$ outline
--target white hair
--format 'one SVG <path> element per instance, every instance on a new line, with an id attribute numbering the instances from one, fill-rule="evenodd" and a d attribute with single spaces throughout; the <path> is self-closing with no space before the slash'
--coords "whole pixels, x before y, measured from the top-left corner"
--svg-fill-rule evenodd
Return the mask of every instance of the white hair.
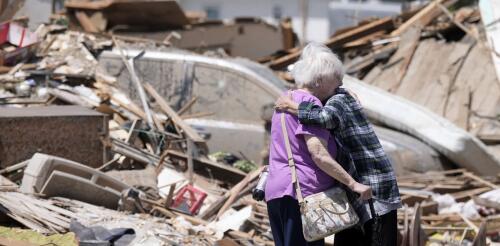
<path id="1" fill-rule="evenodd" d="M 311 42 L 304 47 L 300 58 L 293 66 L 291 73 L 298 87 L 317 87 L 320 83 L 336 81 L 342 81 L 344 74 L 344 69 L 342 63 L 337 56 L 328 47 L 323 44 L 315 42 Z"/>

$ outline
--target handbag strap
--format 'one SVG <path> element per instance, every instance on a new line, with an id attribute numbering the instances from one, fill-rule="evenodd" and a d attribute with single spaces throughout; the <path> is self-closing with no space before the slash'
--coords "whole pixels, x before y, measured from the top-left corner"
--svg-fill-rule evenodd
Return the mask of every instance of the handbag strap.
<path id="1" fill-rule="evenodd" d="M 303 198 L 300 187 L 299 181 L 297 177 L 297 175 L 296 168 L 291 149 L 287 130 L 285 120 L 285 113 L 281 113 L 281 123 L 284 141 L 288 159 L 288 165 L 291 169 L 292 183 L 294 185 L 299 205 L 303 203 Z"/>

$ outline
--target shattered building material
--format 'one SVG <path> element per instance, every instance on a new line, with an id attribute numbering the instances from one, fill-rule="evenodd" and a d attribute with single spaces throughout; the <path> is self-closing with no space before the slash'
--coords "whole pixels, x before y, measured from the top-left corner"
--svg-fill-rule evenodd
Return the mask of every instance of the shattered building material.
<path id="1" fill-rule="evenodd" d="M 99 26 L 104 29 L 99 29 L 99 31 L 104 31 L 120 25 L 124 25 L 146 27 L 156 27 L 170 28 L 181 27 L 190 23 L 177 1 L 170 0 L 157 0 L 153 1 L 147 0 L 119 0 L 84 1 L 74 0 L 65 2 L 65 6 L 72 18 L 72 13 L 80 11 L 85 11 L 91 22 L 105 22 L 101 24 L 95 23 L 94 26 Z M 131 16 L 130 13 L 136 13 Z"/>
<path id="2" fill-rule="evenodd" d="M 121 192 L 130 186 L 101 172 L 82 164 L 59 157 L 36 153 L 30 160 L 24 174 L 20 191 L 28 193 L 41 193 L 48 197 L 54 197 L 56 196 L 74 199 L 109 208 L 116 209 L 120 198 Z"/>
<path id="3" fill-rule="evenodd" d="M 151 187 L 156 188 L 158 185 L 156 178 L 157 174 L 154 167 L 152 165 L 148 165 L 145 169 L 131 170 L 112 170 L 105 173 L 105 174 L 110 176 L 116 179 L 121 181 L 126 184 L 133 187 L 141 186 L 142 187 Z"/>
<path id="4" fill-rule="evenodd" d="M 485 223 L 492 226 L 488 230 L 489 239 L 498 240 L 498 210 L 489 208 L 476 201 L 485 201 L 489 204 L 499 200 L 498 179 L 491 179 L 487 180 L 474 175 L 464 169 L 457 169 L 439 172 L 429 172 L 424 175 L 415 175 L 399 176 L 398 182 L 405 207 L 398 211 L 398 220 L 400 231 L 402 235 L 402 245 L 412 245 L 410 240 L 428 243 L 439 243 L 439 245 L 470 245 L 477 240 L 485 240 L 484 234 L 482 235 L 480 227 Z"/>
<path id="5" fill-rule="evenodd" d="M 26 160 L 31 158 L 35 153 L 40 152 L 65 158 L 93 167 L 99 167 L 108 160 L 106 147 L 100 139 L 108 137 L 108 121 L 107 116 L 98 112 L 79 106 L 49 106 L 47 107 L 30 107 L 24 108 L 0 107 L 0 166 L 4 168 Z"/>
<path id="6" fill-rule="evenodd" d="M 234 20 L 228 21 L 208 21 L 189 25 L 182 29 L 160 30 L 135 30 L 128 28 L 124 30 L 117 29 L 115 33 L 119 35 L 144 38 L 154 40 L 160 42 L 167 42 L 177 48 L 184 49 L 199 53 L 221 49 L 225 51 L 228 55 L 235 57 L 243 57 L 255 60 L 268 56 L 276 52 L 294 47 L 296 43 L 294 37 L 294 32 L 284 26 L 277 26 L 270 24 L 259 18 L 235 18 Z M 166 40 L 169 35 L 173 37 Z"/>
<path id="7" fill-rule="evenodd" d="M 500 30 L 498 27 L 498 20 L 500 17 L 500 5 L 498 1 L 488 0 L 479 0 L 479 6 L 481 14 L 481 18 L 486 32 L 486 37 L 488 46 L 491 52 L 492 59 L 494 64 L 497 76 L 497 80 L 500 80 L 500 58 L 498 57 L 500 44 Z"/>
<path id="8" fill-rule="evenodd" d="M 344 83 L 345 87 L 355 92 L 362 98 L 364 107 L 369 117 L 388 126 L 410 134 L 417 137 L 431 146 L 458 165 L 465 168 L 482 175 L 489 175 L 500 172 L 500 161 L 490 153 L 482 142 L 471 134 L 456 126 L 451 122 L 443 118 L 424 107 L 365 83 L 349 76 L 344 76 Z M 478 161 L 482 165 L 477 165 Z"/>
<path id="9" fill-rule="evenodd" d="M 288 40 L 280 40 L 277 29 L 257 19 L 239 19 L 234 22 L 210 22 L 195 18 L 188 20 L 198 22 L 171 27 L 140 28 L 155 15 L 124 19 L 131 16 L 121 12 L 111 13 L 113 6 L 147 8 L 145 2 L 178 5 L 173 1 L 107 1 L 67 1 L 72 25 L 79 25 L 91 32 L 110 31 L 121 36 L 76 32 L 48 26 L 39 29 L 42 39 L 37 59 L 0 68 L 2 107 L 23 107 L 22 111 L 47 110 L 43 105 L 74 104 L 109 115 L 89 132 L 86 121 L 77 130 L 32 123 L 24 130 L 25 125 L 14 125 L 12 129 L 21 129 L 33 139 L 22 144 L 28 149 L 39 139 L 63 132 L 72 139 L 81 129 L 96 135 L 102 148 L 91 153 L 103 153 L 107 146 L 114 155 L 111 161 L 105 157 L 90 168 L 82 166 L 76 171 L 69 168 L 47 170 L 38 185 L 33 183 L 38 172 L 32 166 L 43 169 L 44 165 L 33 164 L 40 154 L 25 162 L 26 158 L 1 168 L 0 212 L 26 227 L 45 233 L 65 233 L 77 222 L 86 230 L 102 226 L 106 232 L 119 227 L 136 232 L 133 245 L 216 245 L 273 245 L 265 202 L 253 201 L 250 195 L 257 182 L 258 171 L 248 174 L 217 158 L 207 159 L 207 153 L 224 151 L 261 164 L 261 150 L 267 146 L 265 121 L 274 112 L 273 104 L 277 96 L 293 85 L 280 79 L 291 80 L 284 70 L 274 75 L 268 68 L 247 60 L 227 57 L 223 53 L 199 55 L 167 46 L 172 45 L 201 52 L 221 46 L 230 55 L 238 54 L 229 47 L 234 37 L 254 39 L 256 33 L 267 36 L 259 27 L 271 32 L 273 45 L 278 41 L 288 50 L 259 58 L 256 51 L 245 55 L 282 70 L 300 55 L 300 48 L 293 48 L 293 32 L 289 29 L 286 35 Z M 498 171 L 498 162 L 472 134 L 489 143 L 498 143 L 497 93 L 489 51 L 480 49 L 479 37 L 481 14 L 474 8 L 446 9 L 452 1 L 441 1 L 443 6 L 436 3 L 398 16 L 364 21 L 357 26 L 339 31 L 328 40 L 328 45 L 341 55 L 350 71 L 370 83 L 421 105 L 408 102 L 346 76 L 344 84 L 358 94 L 371 119 L 378 125 L 375 129 L 399 176 L 398 182 L 405 207 L 398 212 L 399 229 L 405 244 L 470 245 L 488 240 L 499 241 L 499 177 L 482 177 L 477 174 L 495 175 Z M 196 209 L 197 216 L 186 215 L 171 208 L 176 196 L 187 184 L 206 196 Z M 70 142 L 80 155 L 94 145 Z M 117 193 L 121 200 L 119 212 L 88 204 L 92 203 L 115 208 Z M 26 165 L 20 191 L 28 187 L 31 194 L 18 193 L 16 185 Z M 119 51 L 123 46 L 125 60 L 133 58 L 132 69 L 126 69 Z M 87 162 L 66 156 L 60 163 Z M 250 45 L 265 51 L 261 38 Z M 148 35 L 152 40 L 130 37 L 122 38 L 126 35 Z M 37 198 L 42 195 L 71 197 L 77 200 L 53 197 L 48 199 Z M 134 84 L 130 77 L 132 70 L 141 82 Z M 139 104 L 138 89 L 144 89 L 143 101 Z M 447 170 L 453 164 L 469 169 Z M 469 133 L 440 118 L 447 118 Z M 203 46 L 204 36 L 213 43 Z M 158 23 L 175 17 L 165 15 Z M 116 24 L 132 24 L 123 29 Z M 95 197 L 107 196 L 96 203 Z M 60 192 L 62 186 L 71 187 Z M 114 187 L 115 181 L 123 186 Z"/>
<path id="10" fill-rule="evenodd" d="M 227 182 L 231 184 L 236 184 L 245 178 L 247 174 L 233 167 L 227 165 L 212 161 L 205 157 L 201 157 L 197 158 L 193 158 L 194 164 L 194 172 L 200 174 L 204 176 L 209 177 Z M 167 150 L 166 154 L 172 162 L 182 166 L 182 165 L 187 166 L 187 161 L 188 155 L 177 151 L 171 150 Z"/>
<path id="11" fill-rule="evenodd" d="M 198 226 L 194 226 L 190 223 L 184 220 L 183 224 L 187 223 L 191 229 L 192 234 L 188 230 L 183 231 L 179 230 L 180 226 L 178 221 L 174 219 L 169 219 L 157 218 L 146 214 L 140 215 L 132 215 L 74 200 L 63 198 L 53 198 L 46 200 L 21 193 L 11 192 L 0 192 L 0 200 L 3 206 L 0 206 L 0 210 L 13 219 L 33 230 L 47 234 L 67 232 L 70 228 L 71 220 L 75 220 L 87 227 L 96 226 L 101 226 L 107 229 L 120 228 L 133 228 L 136 236 L 130 245 L 160 245 L 164 243 L 186 245 L 213 245 L 215 238 L 209 233 L 205 233 L 204 227 Z"/>
<path id="12" fill-rule="evenodd" d="M 335 50 L 350 42 L 354 41 L 362 37 L 365 37 L 374 33 L 376 33 L 382 30 L 383 31 L 389 30 L 394 28 L 394 20 L 390 17 L 386 17 L 379 20 L 363 25 L 359 27 L 340 34 L 334 36 L 325 42 L 327 46 Z M 269 66 L 273 69 L 277 70 L 281 70 L 296 61 L 299 57 L 301 53 L 301 49 L 296 48 L 291 50 L 290 54 L 284 56 L 272 61 Z"/>
<path id="13" fill-rule="evenodd" d="M 267 104 L 272 104 L 276 98 L 285 88 L 282 82 L 267 68 L 247 60 L 230 58 L 223 59 L 198 55 L 175 50 L 169 52 L 146 51 L 142 57 L 136 61 L 136 68 L 138 76 L 144 81 L 148 81 L 161 97 L 165 98 L 167 102 L 175 110 L 179 109 L 197 95 L 197 102 L 186 113 L 192 114 L 198 112 L 213 112 L 214 114 L 198 119 L 189 119 L 184 121 L 197 129 L 204 129 L 210 133 L 210 139 L 207 143 L 209 148 L 213 152 L 221 150 L 233 153 L 238 153 L 245 149 L 245 155 L 251 160 L 261 160 L 260 153 L 264 146 L 264 129 L 260 118 L 262 107 Z M 100 67 L 109 74 L 118 78 L 118 87 L 128 94 L 134 101 L 138 102 L 138 97 L 128 73 L 122 69 L 124 68 L 117 50 L 112 51 L 104 51 L 99 58 Z M 142 51 L 136 50 L 126 50 L 126 57 L 134 57 Z M 239 135 L 249 141 L 237 142 L 227 140 Z"/>

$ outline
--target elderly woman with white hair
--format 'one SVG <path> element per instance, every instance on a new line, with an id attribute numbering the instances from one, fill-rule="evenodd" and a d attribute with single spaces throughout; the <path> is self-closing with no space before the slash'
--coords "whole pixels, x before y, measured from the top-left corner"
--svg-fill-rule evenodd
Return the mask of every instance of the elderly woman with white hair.
<path id="1" fill-rule="evenodd" d="M 272 120 L 269 165 L 269 175 L 265 189 L 265 199 L 267 203 L 270 222 L 275 245 L 324 245 L 324 240 L 306 243 L 302 230 L 301 216 L 298 203 L 292 182 L 292 177 L 289 165 L 284 136 L 288 135 L 291 150 L 303 197 L 324 191 L 340 183 L 361 196 L 362 199 L 369 199 L 371 195 L 371 188 L 355 181 L 334 158 L 337 151 L 336 141 L 329 131 L 321 127 L 310 125 L 304 125 L 299 122 L 297 117 L 289 113 L 276 111 L 273 116 Z M 334 54 L 323 52 L 326 47 L 315 44 L 310 44 L 304 48 L 300 61 L 295 64 L 293 75 L 300 89 L 289 92 L 291 99 L 297 103 L 305 101 L 321 106 L 321 100 L 326 100 L 339 85 L 340 79 L 343 73 L 341 63 Z M 281 114 L 285 114 L 286 135 L 284 134 L 281 123 Z"/>
<path id="2" fill-rule="evenodd" d="M 324 86 L 322 82 L 318 84 L 318 88 L 324 87 L 318 98 L 322 101 L 326 101 L 324 105 L 305 101 L 300 102 L 296 99 L 285 96 L 280 97 L 276 103 L 276 108 L 298 116 L 299 123 L 309 127 L 316 126 L 330 130 L 331 135 L 337 136 L 338 144 L 343 147 L 338 152 L 338 162 L 349 170 L 354 169 L 356 173 L 351 173 L 356 180 L 372 188 L 372 207 L 377 217 L 376 220 L 363 218 L 359 227 L 353 227 L 340 232 L 335 235 L 334 246 L 347 245 L 351 246 L 360 245 L 382 245 L 386 246 L 397 245 L 397 210 L 401 205 L 401 200 L 393 168 L 375 133 L 373 128 L 363 111 L 362 107 L 353 95 L 341 87 L 343 76 L 342 64 L 326 46 L 319 44 L 311 44 L 304 52 L 301 61 L 297 62 L 293 72 L 296 82 L 300 85 L 325 79 L 332 81 Z M 323 61 L 328 56 L 327 62 Z M 369 206 L 365 202 L 364 207 Z"/>

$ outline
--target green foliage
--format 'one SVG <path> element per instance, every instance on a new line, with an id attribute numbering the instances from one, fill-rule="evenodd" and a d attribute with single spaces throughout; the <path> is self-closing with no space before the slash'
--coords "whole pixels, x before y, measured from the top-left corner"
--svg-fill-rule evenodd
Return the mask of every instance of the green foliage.
<path id="1" fill-rule="evenodd" d="M 256 164 L 250 161 L 244 160 L 238 160 L 240 161 L 236 161 L 233 166 L 234 167 L 241 170 L 242 171 L 246 173 L 248 173 L 252 171 L 257 169 L 258 168 Z"/>

